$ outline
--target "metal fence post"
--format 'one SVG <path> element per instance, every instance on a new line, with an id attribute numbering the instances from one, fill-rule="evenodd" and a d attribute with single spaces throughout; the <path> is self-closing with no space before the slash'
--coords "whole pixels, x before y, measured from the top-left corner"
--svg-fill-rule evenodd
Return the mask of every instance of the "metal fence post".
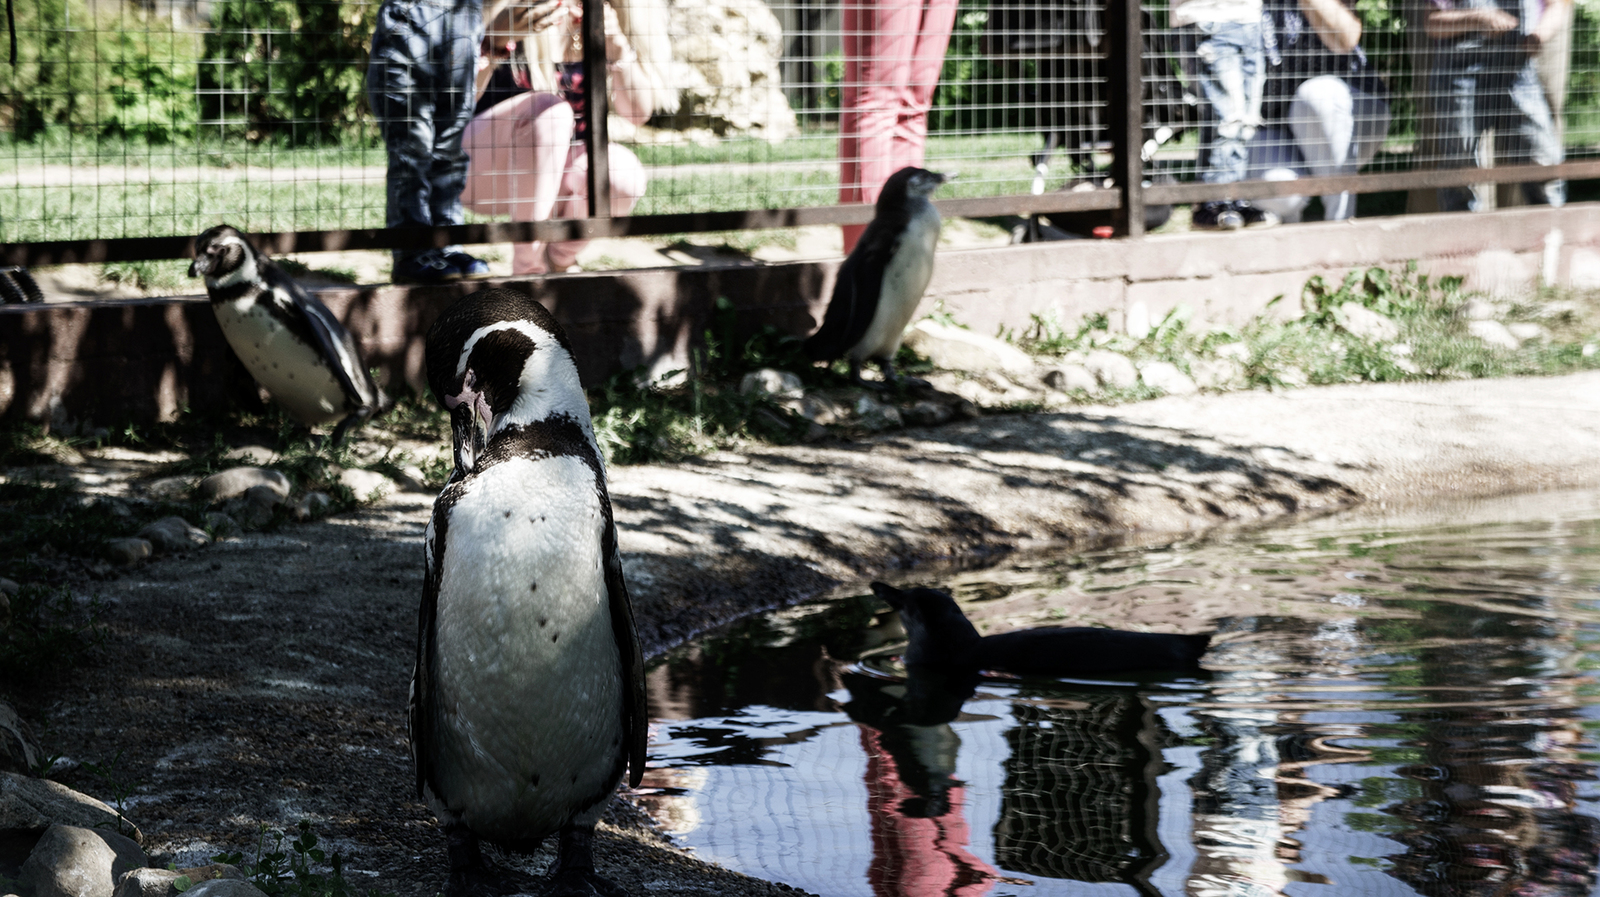
<path id="1" fill-rule="evenodd" d="M 1116 233 L 1121 236 L 1141 236 L 1144 232 L 1143 166 L 1142 150 L 1143 138 L 1143 43 L 1140 0 L 1108 0 L 1106 55 L 1107 116 L 1113 155 L 1112 173 L 1120 195 L 1120 205 L 1113 218 Z"/>
<path id="2" fill-rule="evenodd" d="M 583 90 L 587 123 L 585 142 L 588 161 L 587 183 L 588 191 L 588 213 L 590 218 L 609 218 L 611 214 L 611 192 L 609 179 L 608 74 L 605 44 L 605 0 L 583 0 L 582 40 L 583 44 Z"/>

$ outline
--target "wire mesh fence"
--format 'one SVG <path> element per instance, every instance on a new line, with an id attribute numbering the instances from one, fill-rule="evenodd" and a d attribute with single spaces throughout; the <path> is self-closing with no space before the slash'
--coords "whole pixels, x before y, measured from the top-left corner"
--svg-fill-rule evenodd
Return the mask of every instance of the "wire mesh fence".
<path id="1" fill-rule="evenodd" d="M 440 223 L 580 219 L 590 214 L 588 160 L 605 158 L 601 212 L 646 221 L 662 216 L 764 209 L 825 209 L 873 200 L 882 178 L 905 163 L 961 174 L 938 194 L 944 199 L 1016 198 L 994 207 L 1021 212 L 1073 208 L 1061 194 L 1118 187 L 1077 207 L 1127 207 L 1126 191 L 1151 186 L 1154 201 L 1197 200 L 1192 226 L 1233 226 L 1204 207 L 1241 191 L 1222 186 L 1341 176 L 1570 163 L 1593 158 L 1600 139 L 1600 6 L 1558 0 L 1170 0 L 1137 10 L 1086 0 L 588 0 L 605 18 L 585 25 L 582 0 L 388 0 L 14 0 L 15 61 L 0 42 L 0 243 L 188 236 L 222 221 L 253 232 L 321 232 L 396 227 L 395 182 Z M 1430 186 L 1410 208 L 1460 209 L 1568 198 L 1561 174 L 1600 175 L 1572 163 L 1520 183 L 1472 187 L 1474 177 L 1373 180 L 1369 186 L 1256 199 L 1256 206 L 1288 221 L 1396 212 L 1407 207 L 1397 188 Z M 426 124 L 437 132 L 412 183 L 395 173 L 394 138 L 379 120 Z M 390 36 L 408 56 L 423 103 L 374 75 L 375 34 Z M 863 222 L 869 212 L 796 219 Z M 450 144 L 454 113 L 462 111 L 459 154 Z M 459 188 L 465 206 L 454 220 L 450 192 Z"/>

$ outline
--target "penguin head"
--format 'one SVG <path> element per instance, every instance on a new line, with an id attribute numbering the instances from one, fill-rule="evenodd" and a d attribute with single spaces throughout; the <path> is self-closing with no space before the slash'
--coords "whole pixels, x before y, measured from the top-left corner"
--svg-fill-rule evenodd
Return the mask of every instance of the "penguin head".
<path id="1" fill-rule="evenodd" d="M 923 588 L 902 590 L 881 582 L 872 582 L 872 591 L 899 613 L 908 638 L 908 647 L 903 658 L 908 665 L 940 666 L 953 664 L 980 635 L 948 592 Z"/>
<path id="2" fill-rule="evenodd" d="M 451 413 L 457 465 L 464 472 L 471 470 L 477 453 L 487 441 L 506 428 L 565 416 L 578 423 L 593 440 L 588 408 L 568 339 L 558 323 L 543 306 L 524 294 L 504 289 L 486 289 L 464 298 L 442 313 L 429 330 L 426 345 L 427 378 L 434 393 Z"/>
<path id="3" fill-rule="evenodd" d="M 897 207 L 911 198 L 927 198 L 941 185 L 951 178 L 947 175 L 912 166 L 908 166 L 897 171 L 886 181 L 878 200 L 878 207 Z"/>
<path id="4" fill-rule="evenodd" d="M 256 249 L 242 232 L 230 226 L 222 225 L 207 229 L 195 239 L 194 258 L 189 269 L 189 277 L 203 276 L 209 286 L 228 285 L 239 282 L 256 281 L 259 277 Z"/>

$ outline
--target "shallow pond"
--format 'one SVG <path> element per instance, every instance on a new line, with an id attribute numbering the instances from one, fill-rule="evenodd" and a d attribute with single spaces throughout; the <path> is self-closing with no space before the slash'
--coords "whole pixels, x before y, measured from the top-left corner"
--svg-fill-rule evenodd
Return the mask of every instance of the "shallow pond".
<path id="1" fill-rule="evenodd" d="M 894 613 L 871 596 L 799 607 L 750 620 L 670 655 L 649 677 L 656 729 L 647 797 L 681 844 L 732 868 L 825 895 L 1134 894 L 1192 895 L 1589 894 L 1596 889 L 1600 850 L 1596 733 L 1600 709 L 1600 496 L 1588 492 L 1462 504 L 1403 519 L 1376 508 L 1273 531 L 1151 549 L 1117 549 L 912 582 L 951 589 L 982 632 L 1052 624 L 1217 633 L 1205 661 L 1208 677 L 1082 681 L 984 679 L 970 696 L 936 681 L 908 681 L 896 657 L 904 637 Z"/>

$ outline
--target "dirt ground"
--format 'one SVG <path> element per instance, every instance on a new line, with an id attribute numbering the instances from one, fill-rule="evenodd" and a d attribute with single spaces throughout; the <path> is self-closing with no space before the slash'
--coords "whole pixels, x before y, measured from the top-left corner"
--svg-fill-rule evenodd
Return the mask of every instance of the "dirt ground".
<path id="1" fill-rule="evenodd" d="M 654 654 L 740 614 L 812 598 L 858 593 L 872 577 L 934 585 L 953 567 L 998 563 L 1010 556 L 1120 540 L 1155 543 L 1220 527 L 1255 526 L 1368 502 L 1415 503 L 1445 498 L 1600 485 L 1600 372 L 1554 378 L 1360 386 L 1172 398 L 1113 408 L 1086 407 L 1067 413 L 998 416 L 848 442 L 723 453 L 675 465 L 616 468 L 611 475 L 618 526 L 647 653 Z M 421 539 L 432 496 L 400 490 L 376 505 L 332 519 L 251 535 L 73 587 L 106 600 L 109 637 L 81 669 L 50 685 L 15 694 L 19 710 L 66 765 L 54 778 L 111 802 L 125 790 L 124 812 L 141 826 L 156 864 L 192 865 L 220 851 L 246 849 L 261 824 L 285 830 L 308 818 L 326 843 L 344 854 L 353 884 L 405 897 L 433 895 L 443 884 L 443 839 L 412 791 L 404 718 L 420 589 Z M 630 802 L 618 801 L 597 849 L 601 870 L 635 893 L 761 895 L 788 891 L 697 860 L 671 845 Z M 84 762 L 110 767 L 113 781 L 91 775 Z"/>

